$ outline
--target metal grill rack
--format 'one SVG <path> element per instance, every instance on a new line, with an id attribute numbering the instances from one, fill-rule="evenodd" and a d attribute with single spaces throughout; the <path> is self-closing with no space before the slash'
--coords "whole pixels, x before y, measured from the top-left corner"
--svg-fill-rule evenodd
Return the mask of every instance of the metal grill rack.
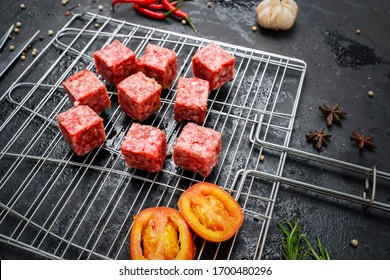
<path id="1" fill-rule="evenodd" d="M 174 50 L 178 54 L 179 72 L 171 88 L 162 92 L 162 105 L 158 113 L 143 123 L 165 130 L 170 154 L 184 124 L 175 122 L 173 111 L 178 76 L 192 77 L 191 58 L 199 48 L 207 44 L 209 40 L 141 26 L 89 13 L 74 16 L 59 32 L 0 100 L 0 241 L 13 245 L 49 258 L 72 259 L 129 259 L 129 234 L 134 216 L 143 209 L 155 206 L 168 206 L 177 208 L 177 201 L 182 191 L 197 182 L 206 181 L 217 184 L 232 194 L 243 208 L 245 216 L 244 224 L 235 237 L 228 241 L 218 244 L 206 242 L 196 236 L 197 259 L 260 259 L 280 183 L 295 185 L 313 190 L 320 189 L 282 177 L 287 154 L 295 151 L 288 148 L 307 64 L 300 60 L 224 43 L 216 42 L 236 57 L 235 78 L 209 95 L 207 118 L 203 125 L 223 133 L 223 148 L 217 165 L 209 177 L 205 178 L 177 167 L 169 155 L 161 172 L 150 173 L 126 167 L 120 151 L 120 145 L 132 122 L 119 108 L 116 89 L 107 83 L 111 100 L 111 108 L 102 113 L 107 139 L 103 146 L 82 157 L 74 155 L 59 133 L 54 116 L 68 109 L 71 105 L 60 83 L 78 70 L 87 69 L 96 72 L 91 54 L 117 38 L 140 56 L 149 42 Z M 389 206 L 375 200 L 376 182 L 368 192 L 373 192 L 371 198 L 354 199 L 361 203 L 387 210 Z M 388 179 L 390 174 L 364 169 L 365 173 L 375 180 L 378 175 Z M 261 162 L 261 155 L 267 150 L 273 150 L 265 162 Z M 330 194 L 334 192 L 326 190 L 321 193 Z M 95 22 L 101 25 L 96 30 Z"/>

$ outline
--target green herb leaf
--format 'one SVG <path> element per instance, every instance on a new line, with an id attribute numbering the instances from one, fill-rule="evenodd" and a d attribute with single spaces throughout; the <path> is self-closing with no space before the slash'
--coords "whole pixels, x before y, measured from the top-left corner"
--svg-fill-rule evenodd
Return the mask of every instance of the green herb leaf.
<path id="1" fill-rule="evenodd" d="M 277 220 L 277 224 L 284 234 L 284 238 L 282 238 L 282 245 L 284 253 L 284 258 L 288 260 L 303 260 L 307 259 L 307 256 L 309 252 L 303 245 L 306 235 L 301 233 L 301 230 L 297 219 L 293 224 L 286 219 L 285 222 L 288 228 L 287 228 L 279 222 Z"/>
<path id="2" fill-rule="evenodd" d="M 318 235 L 316 235 L 317 251 L 313 246 L 307 238 L 306 234 L 302 233 L 299 224 L 299 220 L 297 220 L 293 223 L 286 219 L 284 225 L 278 221 L 276 221 L 277 225 L 281 230 L 283 234 L 282 241 L 283 253 L 285 260 L 306 260 L 309 256 L 316 260 L 330 260 L 330 256 L 328 250 L 324 248 L 322 244 Z M 305 245 L 306 243 L 307 247 Z"/>

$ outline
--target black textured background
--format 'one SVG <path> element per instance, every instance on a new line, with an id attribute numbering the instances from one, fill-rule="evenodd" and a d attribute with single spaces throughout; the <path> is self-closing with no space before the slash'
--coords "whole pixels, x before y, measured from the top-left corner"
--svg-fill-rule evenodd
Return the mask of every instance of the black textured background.
<path id="1" fill-rule="evenodd" d="M 333 126 L 328 130 L 332 135 L 329 145 L 319 153 L 325 156 L 369 167 L 376 165 L 379 170 L 390 172 L 390 108 L 390 40 L 388 28 L 390 24 L 390 2 L 381 0 L 328 0 L 297 1 L 299 8 L 297 21 L 291 30 L 277 32 L 263 29 L 253 32 L 250 28 L 256 24 L 255 7 L 259 1 L 195 0 L 186 2 L 182 9 L 188 11 L 201 37 L 302 59 L 307 63 L 307 70 L 290 146 L 314 153 L 318 153 L 305 139 L 305 134 L 310 130 L 325 127 L 325 122 L 317 107 L 324 102 L 330 105 L 340 102 L 342 107 L 348 114 L 341 127 Z M 318 233 L 324 246 L 328 248 L 333 259 L 390 259 L 390 213 L 371 209 L 365 211 L 361 206 L 287 187 L 281 187 L 273 217 L 278 220 L 299 218 L 303 229 L 311 239 Z M 64 15 L 66 10 L 79 2 L 81 6 L 74 11 L 78 13 L 88 11 L 148 26 L 194 35 L 190 27 L 173 18 L 162 22 L 146 18 L 134 12 L 131 5 L 118 6 L 115 13 L 111 9 L 111 1 L 71 0 L 63 7 L 60 0 L 42 1 L 37 0 L 13 1 L 0 0 L 0 34 L 4 33 L 12 23 L 22 22 L 21 32 L 11 42 L 16 45 L 39 29 L 45 39 L 34 44 L 34 48 L 41 49 L 48 43 L 47 29 L 58 30 L 70 19 Z M 308 163 L 290 160 L 285 173 L 291 177 L 324 184 L 363 188 L 362 183 L 344 174 L 334 177 L 310 167 L 300 170 Z M 281 259 L 280 231 L 272 222 L 262 258 L 269 259 Z M 4 93 L 14 80 L 34 58 L 29 54 L 25 62 L 18 61 L 0 81 L 0 94 Z M 353 129 L 372 136 L 378 147 L 375 151 L 359 150 L 349 139 Z M 0 243 L 0 259 L 35 259 L 35 255 Z M 390 203 L 390 182 L 379 182 L 379 187 L 383 188 L 381 200 Z M 357 248 L 352 248 L 349 243 L 353 238 L 359 240 L 360 244 Z M 0 52 L 0 60 L 10 52 L 5 49 Z M 19 5 L 22 1 L 28 7 L 20 11 Z M 376 94 L 371 98 L 366 95 L 370 89 Z M 97 5 L 104 5 L 104 11 L 98 11 Z M 208 8 L 208 2 L 213 2 L 212 7 Z M 357 28 L 361 30 L 360 34 L 356 33 Z"/>

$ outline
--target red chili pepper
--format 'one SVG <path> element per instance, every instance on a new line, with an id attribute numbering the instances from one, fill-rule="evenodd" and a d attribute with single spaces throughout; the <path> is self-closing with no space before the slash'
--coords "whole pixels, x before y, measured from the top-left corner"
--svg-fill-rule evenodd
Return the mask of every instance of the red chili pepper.
<path id="1" fill-rule="evenodd" d="M 179 8 L 180 7 L 176 7 L 172 10 L 168 11 L 164 13 L 158 12 L 159 11 L 154 11 L 134 3 L 134 9 L 140 13 L 145 15 L 154 19 L 162 20 L 164 19 Z"/>
<path id="2" fill-rule="evenodd" d="M 134 4 L 134 9 L 138 12 L 154 19 L 162 20 L 166 18 L 166 14 L 164 13 L 159 12 L 151 10 L 141 6 L 138 4 Z"/>
<path id="3" fill-rule="evenodd" d="M 115 4 L 120 3 L 120 4 L 125 3 L 130 3 L 146 5 L 153 4 L 158 2 L 158 0 L 112 0 L 112 8 L 114 9 Z"/>
<path id="4" fill-rule="evenodd" d="M 160 11 L 165 9 L 162 4 L 154 3 L 153 4 L 145 5 L 141 4 L 140 6 L 146 8 L 150 10 L 156 11 Z"/>
<path id="5" fill-rule="evenodd" d="M 172 13 L 177 16 L 183 19 L 192 27 L 195 32 L 196 34 L 197 32 L 197 31 L 195 27 L 192 23 L 188 14 L 182 10 L 178 9 L 177 9 L 172 12 Z M 171 10 L 175 9 L 175 8 L 169 0 L 163 0 L 161 1 L 163 5 L 168 11 L 173 11 Z"/>
<path id="6" fill-rule="evenodd" d="M 155 3 L 147 5 L 141 4 L 139 5 L 141 6 L 148 9 L 152 10 L 157 11 L 165 10 L 165 8 L 163 4 L 161 3 Z M 175 7 L 176 7 L 176 4 L 180 1 L 174 1 L 170 3 Z"/>

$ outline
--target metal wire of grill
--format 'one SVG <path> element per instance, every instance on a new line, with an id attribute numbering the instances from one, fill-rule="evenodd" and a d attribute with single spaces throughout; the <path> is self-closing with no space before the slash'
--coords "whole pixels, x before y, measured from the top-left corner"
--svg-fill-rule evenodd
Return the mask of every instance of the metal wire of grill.
<path id="1" fill-rule="evenodd" d="M 34 62 L 1 98 L 0 139 L 0 240 L 50 258 L 73 259 L 129 259 L 129 235 L 134 215 L 145 208 L 157 206 L 177 207 L 176 203 L 183 190 L 197 182 L 205 181 L 217 184 L 231 193 L 243 208 L 245 219 L 243 226 L 234 237 L 224 243 L 209 243 L 196 236 L 197 259 L 260 259 L 273 209 L 279 183 L 271 180 L 259 183 L 256 177 L 247 178 L 247 170 L 262 171 L 275 176 L 282 176 L 286 155 L 282 153 L 268 157 L 266 163 L 260 160 L 264 148 L 251 138 L 258 124 L 258 116 L 263 115 L 268 116 L 268 125 L 263 139 L 287 147 L 289 143 L 307 65 L 300 60 L 224 43 L 216 42 L 222 47 L 236 57 L 235 76 L 233 80 L 210 94 L 208 101 L 208 113 L 203 125 L 221 132 L 223 136 L 223 147 L 218 164 L 207 179 L 175 166 L 171 155 L 175 142 L 185 123 L 177 123 L 172 116 L 178 77 L 192 77 L 191 57 L 210 40 L 145 27 L 88 13 L 75 16 L 62 28 Z M 82 157 L 77 157 L 70 149 L 59 132 L 55 118 L 57 114 L 69 109 L 71 105 L 61 83 L 69 76 L 82 69 L 88 69 L 96 73 L 92 53 L 113 41 L 117 39 L 141 56 L 147 44 L 152 43 L 174 50 L 178 54 L 179 72 L 170 89 L 161 94 L 162 106 L 158 112 L 143 123 L 160 128 L 166 133 L 169 155 L 161 172 L 151 173 L 127 167 L 120 152 L 120 145 L 133 121 L 120 110 L 115 87 L 107 84 L 111 101 L 111 108 L 102 113 L 107 139 L 103 146 Z M 95 22 L 100 23 L 100 29 L 96 29 Z"/>

